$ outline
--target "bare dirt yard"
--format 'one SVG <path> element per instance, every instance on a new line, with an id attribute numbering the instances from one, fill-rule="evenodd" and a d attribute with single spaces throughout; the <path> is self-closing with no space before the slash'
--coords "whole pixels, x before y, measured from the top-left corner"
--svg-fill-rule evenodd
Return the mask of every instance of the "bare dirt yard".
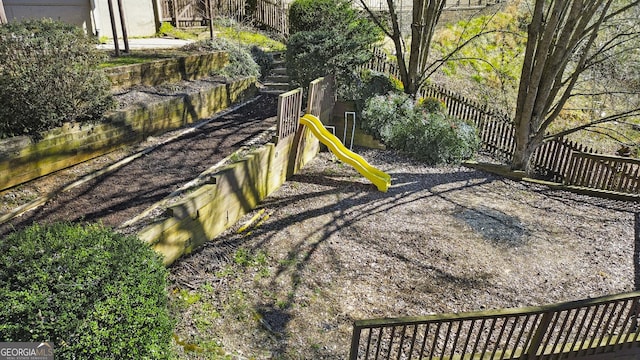
<path id="1" fill-rule="evenodd" d="M 592 198 L 501 178 L 484 172 L 458 166 L 430 167 L 389 151 L 357 149 L 369 162 L 392 175 L 393 185 L 386 194 L 377 191 L 364 177 L 324 152 L 234 227 L 190 256 L 181 259 L 171 267 L 172 307 L 178 321 L 176 333 L 181 358 L 296 359 L 346 359 L 354 319 L 421 315 L 540 305 L 631 291 L 635 289 L 634 250 L 635 218 L 640 210 L 639 204 Z"/>
<path id="2" fill-rule="evenodd" d="M 0 193 L 0 215 L 30 200 L 52 193 L 57 194 L 42 206 L 27 212 L 5 224 L 0 224 L 0 236 L 14 230 L 23 228 L 35 222 L 69 221 L 74 222 L 100 222 L 107 226 L 118 227 L 166 198 L 205 171 L 263 134 L 272 132 L 275 126 L 277 109 L 277 95 L 263 95 L 256 98 L 248 105 L 231 109 L 210 119 L 204 119 L 203 126 L 177 130 L 149 138 L 141 144 L 122 148 L 111 153 Z M 215 80 L 202 80 L 169 85 L 162 87 L 134 89 L 123 93 L 116 97 L 122 107 L 151 102 L 170 97 L 176 97 L 218 84 Z M 64 186 L 84 176 L 113 164 L 129 156 L 141 152 L 145 154 L 124 165 L 67 191 L 58 191 Z"/>
<path id="3" fill-rule="evenodd" d="M 356 319 L 421 315 L 546 304 L 630 291 L 636 288 L 634 261 L 634 219 L 640 211 L 638 203 L 604 200 L 513 181 L 461 166 L 430 167 L 389 151 L 356 149 L 365 159 L 392 175 L 393 186 L 383 194 L 354 170 L 324 152 L 231 229 L 191 255 L 179 260 L 170 269 L 170 294 L 172 311 L 176 319 L 176 349 L 181 359 L 343 359 L 347 357 L 352 323 Z M 275 99 L 266 97 L 231 112 L 188 135 L 171 140 L 130 164 L 59 195 L 40 207 L 0 226 L 0 234 L 39 221 L 100 221 L 113 228 L 133 217 L 274 125 Z M 143 147 L 161 142 L 169 134 L 149 139 L 144 145 L 125 149 L 0 193 L 0 209 L 3 213 L 114 162 Z"/>

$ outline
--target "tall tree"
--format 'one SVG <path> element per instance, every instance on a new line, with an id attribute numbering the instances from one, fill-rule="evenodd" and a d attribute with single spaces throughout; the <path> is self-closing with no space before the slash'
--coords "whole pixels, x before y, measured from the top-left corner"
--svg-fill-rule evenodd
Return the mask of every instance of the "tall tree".
<path id="1" fill-rule="evenodd" d="M 515 115 L 516 137 L 516 148 L 511 166 L 515 169 L 529 171 L 530 159 L 535 149 L 545 141 L 608 122 L 623 120 L 640 114 L 640 103 L 637 90 L 622 89 L 619 82 L 611 82 L 600 87 L 586 86 L 586 75 L 592 75 L 612 60 L 635 60 L 633 54 L 637 55 L 640 33 L 640 24 L 637 17 L 640 0 L 532 0 L 532 4 L 526 51 L 520 82 Z M 552 133 L 548 132 L 551 126 L 558 118 L 570 99 L 579 96 L 606 96 L 611 101 L 617 95 L 625 96 L 624 106 L 609 114 L 602 113 L 597 119 Z"/>
<path id="2" fill-rule="evenodd" d="M 365 0 L 359 1 L 375 22 L 393 42 L 395 50 L 400 77 L 406 93 L 415 94 L 428 76 L 427 63 L 429 56 L 430 45 L 439 19 L 446 4 L 446 0 L 413 0 L 412 9 L 411 37 L 409 47 L 405 42 L 402 32 L 394 0 L 387 0 L 389 15 L 388 19 L 374 13 L 368 6 Z"/>

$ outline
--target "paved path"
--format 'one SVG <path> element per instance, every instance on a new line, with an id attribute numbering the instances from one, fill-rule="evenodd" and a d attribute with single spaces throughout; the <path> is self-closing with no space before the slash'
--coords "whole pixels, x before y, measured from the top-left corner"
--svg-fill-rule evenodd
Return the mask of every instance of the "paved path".
<path id="1" fill-rule="evenodd" d="M 129 38 L 129 45 L 130 49 L 134 50 L 149 49 L 157 49 L 178 48 L 190 43 L 194 41 L 190 40 L 187 40 L 168 38 Z M 106 50 L 114 49 L 114 44 L 113 39 L 109 39 L 107 43 L 98 45 L 98 48 Z M 119 47 L 121 51 L 124 49 L 124 43 L 121 38 L 119 41 Z"/>

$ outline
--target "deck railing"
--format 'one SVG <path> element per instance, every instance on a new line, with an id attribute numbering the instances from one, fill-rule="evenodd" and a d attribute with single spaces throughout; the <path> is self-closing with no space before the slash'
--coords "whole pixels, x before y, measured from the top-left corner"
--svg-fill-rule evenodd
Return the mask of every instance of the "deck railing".
<path id="1" fill-rule="evenodd" d="M 444 10 L 447 11 L 463 10 L 474 9 L 478 9 L 482 8 L 502 2 L 507 0 L 446 0 Z M 367 7 L 373 11 L 388 11 L 388 5 L 386 0 L 364 0 Z M 355 7 L 356 6 L 362 7 L 360 1 L 354 3 Z M 396 11 L 400 10 L 399 4 L 396 4 Z M 407 10 L 411 10 L 410 5 Z"/>
<path id="2" fill-rule="evenodd" d="M 623 294 L 546 306 L 457 314 L 449 314 L 410 318 L 362 320 L 354 322 L 350 359 L 547 359 L 579 358 L 584 359 L 614 359 L 623 356 L 640 356 L 640 329 L 638 322 L 640 292 Z"/>

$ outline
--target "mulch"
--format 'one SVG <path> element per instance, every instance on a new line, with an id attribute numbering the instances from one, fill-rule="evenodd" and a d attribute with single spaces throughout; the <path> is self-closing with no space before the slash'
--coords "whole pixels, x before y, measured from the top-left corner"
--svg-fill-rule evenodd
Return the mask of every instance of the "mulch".
<path id="1" fill-rule="evenodd" d="M 57 221 L 80 222 L 99 222 L 106 226 L 116 227 L 143 211 L 204 171 L 231 154 L 248 141 L 276 125 L 277 97 L 272 95 L 262 95 L 250 104 L 216 118 L 205 125 L 179 138 L 162 145 L 145 155 L 112 172 L 99 177 L 71 190 L 58 194 L 44 205 L 26 213 L 0 226 L 0 236 L 25 227 L 35 222 L 48 223 Z M 49 188 L 62 188 L 55 173 L 37 181 L 53 183 L 48 185 Z M 156 138 L 147 139 L 147 143 L 157 143 L 170 133 Z M 9 191 L 0 194 L 4 197 L 9 196 Z M 66 180 L 60 177 L 60 181 Z"/>

